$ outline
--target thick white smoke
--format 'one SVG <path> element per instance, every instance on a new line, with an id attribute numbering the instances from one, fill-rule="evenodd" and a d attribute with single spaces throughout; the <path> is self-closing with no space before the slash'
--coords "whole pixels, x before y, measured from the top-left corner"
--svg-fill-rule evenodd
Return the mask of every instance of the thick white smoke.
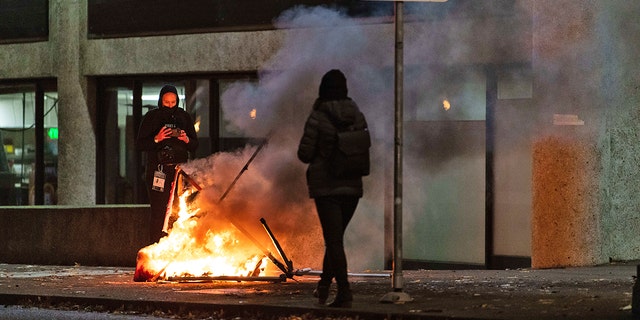
<path id="1" fill-rule="evenodd" d="M 363 24 L 361 20 L 350 18 L 339 11 L 323 7 L 298 7 L 284 13 L 274 23 L 284 34 L 281 48 L 259 71 L 257 83 L 238 82 L 231 85 L 223 92 L 221 102 L 227 122 L 244 137 L 269 137 L 268 143 L 240 179 L 224 205 L 233 209 L 234 214 L 248 225 L 256 225 L 259 217 L 265 217 L 297 266 L 319 268 L 323 251 L 322 236 L 312 200 L 308 198 L 305 176 L 306 167 L 297 159 L 296 152 L 305 121 L 317 96 L 320 79 L 329 69 L 340 69 L 347 77 L 349 95 L 359 106 L 367 118 L 373 139 L 371 175 L 364 178 L 365 194 L 347 231 L 346 241 L 350 270 L 382 268 L 384 263 L 384 228 L 385 210 L 390 211 L 393 190 L 394 92 L 394 23 Z M 455 64 L 471 54 L 470 45 L 481 43 L 482 39 L 469 39 L 469 25 L 458 26 L 454 23 L 436 20 L 432 23 L 407 23 L 405 42 L 406 71 L 404 90 L 410 117 L 415 117 L 415 106 L 432 104 L 433 94 L 438 94 L 438 86 L 453 87 L 444 70 L 433 69 L 432 65 Z M 193 166 L 213 167 L 217 190 L 207 190 L 203 198 L 214 204 L 256 148 L 248 147 L 236 154 L 221 154 L 194 162 Z M 419 188 L 405 192 L 417 210 L 405 212 L 405 225 L 411 225 L 418 215 L 423 214 L 424 191 Z M 416 150 L 415 155 L 424 158 L 425 143 L 442 143 L 417 131 L 418 135 L 405 136 L 405 150 Z M 405 178 L 411 185 L 421 186 L 420 177 L 408 177 L 412 170 L 426 170 L 424 162 L 405 158 Z M 477 97 L 478 89 L 461 86 L 455 95 L 462 97 L 460 104 L 483 100 Z M 459 115 L 459 117 L 482 118 L 484 114 Z M 433 158 L 432 163 L 445 163 L 451 159 Z M 257 111 L 255 120 L 247 116 L 253 108 Z M 487 30 L 487 37 L 491 37 L 491 30 Z M 424 14 L 418 11 L 407 14 Z M 407 158 L 414 154 L 407 151 Z M 466 77 L 478 77 L 472 73 Z"/>
<path id="2" fill-rule="evenodd" d="M 315 100 L 322 75 L 331 69 L 341 69 L 347 77 L 349 93 L 366 115 L 373 136 L 372 163 L 372 174 L 365 178 L 365 195 L 348 230 L 346 238 L 350 269 L 383 268 L 383 220 L 385 172 L 392 160 L 388 140 L 392 138 L 393 94 L 392 84 L 393 38 L 380 39 L 380 34 L 373 32 L 337 11 L 321 7 L 311 8 L 299 7 L 284 13 L 275 24 L 286 33 L 282 48 L 259 72 L 258 83 L 238 82 L 231 85 L 222 93 L 221 103 L 227 123 L 246 137 L 268 137 L 268 142 L 240 178 L 225 200 L 220 203 L 223 209 L 217 209 L 217 201 L 254 152 L 255 147 L 251 146 L 236 153 L 223 153 L 191 162 L 186 170 L 205 185 L 216 187 L 205 189 L 199 197 L 202 207 L 208 210 L 229 212 L 241 224 L 267 245 L 269 241 L 257 220 L 264 217 L 296 267 L 320 268 L 324 248 L 319 224 L 312 199 L 308 197 L 305 174 L 306 166 L 297 159 L 296 153 L 303 126 Z M 255 120 L 248 116 L 252 109 L 256 110 Z M 210 223 L 216 224 L 214 217 Z"/>

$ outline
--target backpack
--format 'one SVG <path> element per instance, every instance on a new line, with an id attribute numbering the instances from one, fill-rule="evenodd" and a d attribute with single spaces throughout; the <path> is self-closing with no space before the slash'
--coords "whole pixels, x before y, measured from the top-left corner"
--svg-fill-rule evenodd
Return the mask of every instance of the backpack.
<path id="1" fill-rule="evenodd" d="M 370 162 L 369 149 L 371 145 L 370 135 L 367 128 L 355 129 L 352 125 L 341 130 L 337 127 L 336 141 L 331 155 L 329 158 L 329 163 L 331 175 L 338 178 L 353 178 L 370 175 Z"/>

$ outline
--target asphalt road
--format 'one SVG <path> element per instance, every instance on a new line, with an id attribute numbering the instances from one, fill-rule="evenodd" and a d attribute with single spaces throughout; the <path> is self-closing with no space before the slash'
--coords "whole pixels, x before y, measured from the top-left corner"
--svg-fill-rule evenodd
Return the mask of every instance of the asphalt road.
<path id="1" fill-rule="evenodd" d="M 75 311 L 36 308 L 32 307 L 12 306 L 0 305 L 0 320 L 41 320 L 45 319 L 52 320 L 108 320 L 166 320 L 166 318 L 160 318 L 146 315 L 119 314 L 99 312 Z"/>

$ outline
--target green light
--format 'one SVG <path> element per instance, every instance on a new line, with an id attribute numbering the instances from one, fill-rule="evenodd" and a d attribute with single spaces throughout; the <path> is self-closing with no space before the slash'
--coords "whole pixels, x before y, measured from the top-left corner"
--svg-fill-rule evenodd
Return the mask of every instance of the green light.
<path id="1" fill-rule="evenodd" d="M 47 132 L 48 137 L 52 140 L 57 140 L 58 138 L 58 128 L 54 128 L 56 127 L 52 128 L 49 128 Z"/>

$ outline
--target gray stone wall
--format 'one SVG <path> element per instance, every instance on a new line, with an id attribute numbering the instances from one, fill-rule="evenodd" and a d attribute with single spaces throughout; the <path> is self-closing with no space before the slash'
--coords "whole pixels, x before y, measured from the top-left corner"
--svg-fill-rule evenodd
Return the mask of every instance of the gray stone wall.
<path id="1" fill-rule="evenodd" d="M 640 258 L 640 194 L 640 44 L 637 40 L 640 36 L 640 23 L 637 18 L 640 7 L 640 2 L 619 1 L 611 1 L 604 6 L 598 27 L 598 45 L 604 56 L 602 60 L 602 69 L 603 77 L 598 85 L 604 99 L 602 107 L 607 112 L 606 125 L 603 129 L 598 142 L 604 163 L 601 181 L 601 191 L 604 204 L 601 211 L 600 220 L 603 235 L 602 244 L 603 258 L 613 260 L 627 260 Z"/>

